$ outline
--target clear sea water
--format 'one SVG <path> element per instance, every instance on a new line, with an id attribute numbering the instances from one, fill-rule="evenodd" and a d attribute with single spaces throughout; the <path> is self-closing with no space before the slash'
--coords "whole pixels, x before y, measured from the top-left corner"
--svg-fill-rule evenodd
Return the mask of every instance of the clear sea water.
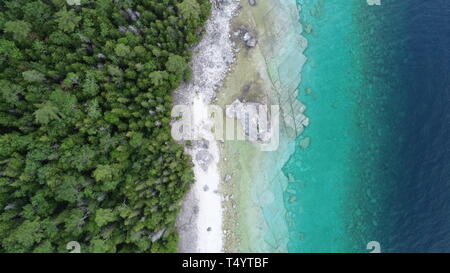
<path id="1" fill-rule="evenodd" d="M 365 0 L 296 0 L 301 9 L 301 22 L 306 32 L 301 33 L 308 39 L 308 48 L 305 53 L 309 60 L 303 69 L 299 98 L 306 106 L 311 124 L 297 140 L 296 151 L 282 169 L 290 181 L 284 199 L 289 227 L 289 252 L 370 252 L 366 248 L 368 241 L 379 241 L 382 252 L 450 252 L 450 14 L 450 0 L 381 0 L 382 6 L 369 6 Z M 306 138 L 310 139 L 310 147 L 302 148 L 299 143 Z"/>

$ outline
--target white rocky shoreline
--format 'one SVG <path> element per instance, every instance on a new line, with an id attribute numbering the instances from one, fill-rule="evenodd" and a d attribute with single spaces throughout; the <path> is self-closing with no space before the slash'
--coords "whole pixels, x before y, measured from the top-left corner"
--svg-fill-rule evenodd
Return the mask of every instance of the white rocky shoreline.
<path id="1" fill-rule="evenodd" d="M 183 201 L 182 210 L 177 219 L 177 227 L 180 237 L 178 248 L 179 252 L 189 253 L 202 252 L 223 252 L 222 209 L 222 198 L 219 188 L 221 179 L 218 164 L 220 159 L 218 143 L 210 129 L 212 124 L 207 114 L 207 106 L 215 100 L 217 90 L 221 85 L 235 59 L 233 43 L 230 38 L 230 23 L 239 7 L 240 0 L 211 0 L 213 7 L 212 14 L 205 28 L 205 32 L 200 43 L 193 48 L 193 59 L 191 64 L 193 73 L 192 81 L 184 84 L 174 91 L 174 105 L 188 105 L 192 109 L 196 141 L 192 141 L 192 147 L 186 147 L 187 152 L 193 157 L 194 166 L 195 182 Z"/>

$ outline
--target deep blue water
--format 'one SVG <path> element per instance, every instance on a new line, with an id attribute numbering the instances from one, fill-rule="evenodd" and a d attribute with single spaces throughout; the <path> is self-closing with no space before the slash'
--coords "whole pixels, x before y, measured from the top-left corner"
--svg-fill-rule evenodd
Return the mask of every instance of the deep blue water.
<path id="1" fill-rule="evenodd" d="M 384 173 L 386 180 L 382 184 L 384 199 L 380 217 L 380 227 L 376 234 L 385 252 L 450 252 L 450 0 L 385 0 L 377 12 L 391 18 L 383 22 L 383 32 L 379 32 L 377 36 L 389 46 L 384 49 L 393 53 L 385 56 L 391 58 L 385 67 L 390 77 L 380 78 L 379 88 L 388 85 L 395 88 L 388 89 L 394 99 L 387 112 L 390 120 L 396 120 L 390 138 L 393 145 L 385 144 L 393 150 L 383 155 L 387 164 Z"/>
<path id="2" fill-rule="evenodd" d="M 365 227 L 371 221 L 375 223 L 372 227 L 357 229 L 354 236 L 360 236 L 359 240 L 379 240 L 383 252 L 450 252 L 450 41 L 450 0 L 383 0 L 381 6 L 372 8 L 369 12 L 361 12 L 359 25 L 361 33 L 370 33 L 371 38 L 360 39 L 366 41 L 364 61 L 367 89 L 370 94 L 367 98 L 377 100 L 371 103 L 362 99 L 361 113 L 366 113 L 373 118 L 368 128 L 360 131 L 365 141 L 360 142 L 369 148 L 359 156 L 361 177 L 366 178 L 354 192 L 369 189 L 376 202 L 370 202 L 369 198 L 363 198 L 357 203 L 366 213 L 361 221 Z M 367 139 L 374 147 L 367 144 Z"/>

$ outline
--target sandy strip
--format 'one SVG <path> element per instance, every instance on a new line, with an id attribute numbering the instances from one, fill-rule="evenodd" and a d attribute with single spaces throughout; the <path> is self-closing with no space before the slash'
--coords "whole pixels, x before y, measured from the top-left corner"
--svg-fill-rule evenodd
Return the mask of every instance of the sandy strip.
<path id="1" fill-rule="evenodd" d="M 230 39 L 230 22 L 239 4 L 239 0 L 221 0 L 212 2 L 221 4 L 214 6 L 211 17 L 206 27 L 202 41 L 193 49 L 194 54 L 192 63 L 193 77 L 191 82 L 183 85 L 174 92 L 174 104 L 188 105 L 192 108 L 195 139 L 191 148 L 186 148 L 187 152 L 192 155 L 194 164 L 195 182 L 183 203 L 182 211 L 177 220 L 177 227 L 180 235 L 179 252 L 223 252 L 222 209 L 221 202 L 222 198 L 219 191 L 220 179 L 218 164 L 220 158 L 218 145 L 210 129 L 211 121 L 207 115 L 207 107 L 215 98 L 217 88 L 221 86 L 222 82 L 230 68 L 228 67 L 234 62 L 233 45 Z"/>

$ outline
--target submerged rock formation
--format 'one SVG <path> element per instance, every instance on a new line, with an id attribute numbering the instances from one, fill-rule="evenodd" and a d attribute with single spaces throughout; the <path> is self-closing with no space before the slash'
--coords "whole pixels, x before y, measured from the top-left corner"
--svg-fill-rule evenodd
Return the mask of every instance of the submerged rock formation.
<path id="1" fill-rule="evenodd" d="M 248 0 L 249 5 L 251 6 L 255 6 L 257 4 L 256 0 Z"/>
<path id="2" fill-rule="evenodd" d="M 307 46 L 307 39 L 300 35 L 302 28 L 298 20 L 298 10 L 294 2 L 290 3 L 283 3 L 277 2 L 271 4 L 272 7 L 264 16 L 265 31 L 261 38 L 261 48 L 267 64 L 269 74 L 278 96 L 279 105 L 282 105 L 281 109 L 282 119 L 288 131 L 289 136 L 294 138 L 301 134 L 305 127 L 309 125 L 309 120 L 304 114 L 306 107 L 297 99 L 298 95 L 298 86 L 301 80 L 301 72 L 307 58 L 303 53 Z"/>

